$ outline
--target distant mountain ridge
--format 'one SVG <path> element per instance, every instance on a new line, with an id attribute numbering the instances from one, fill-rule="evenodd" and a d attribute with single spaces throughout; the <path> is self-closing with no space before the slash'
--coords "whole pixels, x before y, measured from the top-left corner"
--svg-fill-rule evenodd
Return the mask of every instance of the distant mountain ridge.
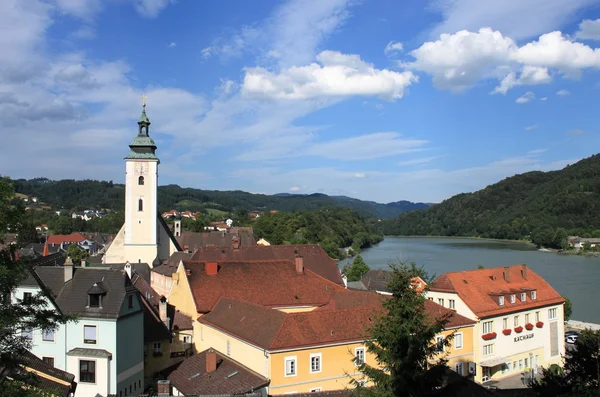
<path id="1" fill-rule="evenodd" d="M 286 212 L 315 210 L 331 206 L 353 209 L 366 216 L 382 219 L 392 218 L 403 212 L 426 208 L 430 204 L 401 201 L 384 204 L 371 201 L 365 201 L 344 196 L 330 196 L 321 193 L 305 194 L 297 194 L 281 193 L 272 195 L 256 194 L 240 191 L 218 191 L 189 188 L 183 188 L 177 185 L 166 185 L 158 187 L 158 204 L 161 212 L 173 209 L 181 210 L 202 211 L 210 208 L 227 211 L 277 210 Z M 37 178 L 32 180 L 18 179 L 13 181 L 17 193 L 38 197 L 42 201 L 54 207 L 69 209 L 104 208 L 118 211 L 123 209 L 125 189 L 124 184 L 115 184 L 111 181 L 83 180 L 63 180 L 55 181 L 44 178 Z"/>
<path id="2" fill-rule="evenodd" d="M 512 176 L 473 193 L 465 193 L 456 195 L 427 209 L 401 214 L 394 219 L 382 222 L 384 233 L 390 235 L 473 236 L 506 239 L 530 239 L 538 245 L 560 247 L 564 246 L 567 235 L 578 235 L 584 237 L 600 237 L 600 153 L 557 171 L 545 172 L 536 171 Z"/>

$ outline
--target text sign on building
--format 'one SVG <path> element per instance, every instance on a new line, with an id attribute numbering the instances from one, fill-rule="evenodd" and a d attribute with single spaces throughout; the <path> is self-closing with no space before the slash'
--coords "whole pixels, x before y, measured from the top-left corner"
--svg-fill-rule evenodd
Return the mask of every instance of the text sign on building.
<path id="1" fill-rule="evenodd" d="M 514 337 L 514 342 L 517 342 L 533 338 L 534 337 L 534 333 L 529 334 L 520 336 L 518 336 Z"/>

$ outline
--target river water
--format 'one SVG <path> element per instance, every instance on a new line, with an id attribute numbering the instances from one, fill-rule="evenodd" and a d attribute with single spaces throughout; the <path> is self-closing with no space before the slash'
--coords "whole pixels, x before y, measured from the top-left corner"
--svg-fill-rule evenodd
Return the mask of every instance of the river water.
<path id="1" fill-rule="evenodd" d="M 570 299 L 573 305 L 572 319 L 600 324 L 600 301 L 597 294 L 600 294 L 600 258 L 596 258 L 573 255 L 563 255 L 547 252 L 541 252 L 534 248 L 522 243 L 485 240 L 480 239 L 387 237 L 382 242 L 371 248 L 364 250 L 361 254 L 365 261 L 372 269 L 387 268 L 389 263 L 399 260 L 413 262 L 422 267 L 431 275 L 440 275 L 445 272 L 475 269 L 480 264 L 486 267 L 493 267 L 524 263 L 545 279 L 560 293 Z M 344 260 L 339 264 L 342 265 L 349 260 Z"/>

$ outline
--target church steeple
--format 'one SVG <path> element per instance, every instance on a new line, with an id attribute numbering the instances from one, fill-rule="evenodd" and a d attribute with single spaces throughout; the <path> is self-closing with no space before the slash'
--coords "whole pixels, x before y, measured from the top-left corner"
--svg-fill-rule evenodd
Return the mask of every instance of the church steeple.
<path id="1" fill-rule="evenodd" d="M 138 134 L 132 141 L 129 146 L 131 150 L 129 154 L 125 159 L 158 159 L 155 154 L 157 148 L 155 143 L 149 135 L 149 127 L 151 123 L 146 113 L 146 103 L 145 101 L 146 97 L 145 94 L 142 98 L 142 104 L 143 108 L 142 113 L 138 121 Z"/>

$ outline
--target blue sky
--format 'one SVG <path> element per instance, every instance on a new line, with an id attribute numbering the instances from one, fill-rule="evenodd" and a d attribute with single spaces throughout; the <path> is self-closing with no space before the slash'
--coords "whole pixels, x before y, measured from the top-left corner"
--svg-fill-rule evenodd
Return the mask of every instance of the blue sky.
<path id="1" fill-rule="evenodd" d="M 0 3 L 0 132 L 4 147 L 0 161 L 0 173 L 16 178 L 46 177 L 123 181 L 128 142 L 135 136 L 143 92 L 148 96 L 147 112 L 152 124 L 150 131 L 159 148 L 161 185 L 171 183 L 211 190 L 242 190 L 266 194 L 282 192 L 339 194 L 382 202 L 404 200 L 438 202 L 458 193 L 477 190 L 519 172 L 558 169 L 596 153 L 600 146 L 598 100 L 600 85 L 600 0 L 431 0 L 325 0 L 254 1 L 132 0 L 5 0 Z"/>

